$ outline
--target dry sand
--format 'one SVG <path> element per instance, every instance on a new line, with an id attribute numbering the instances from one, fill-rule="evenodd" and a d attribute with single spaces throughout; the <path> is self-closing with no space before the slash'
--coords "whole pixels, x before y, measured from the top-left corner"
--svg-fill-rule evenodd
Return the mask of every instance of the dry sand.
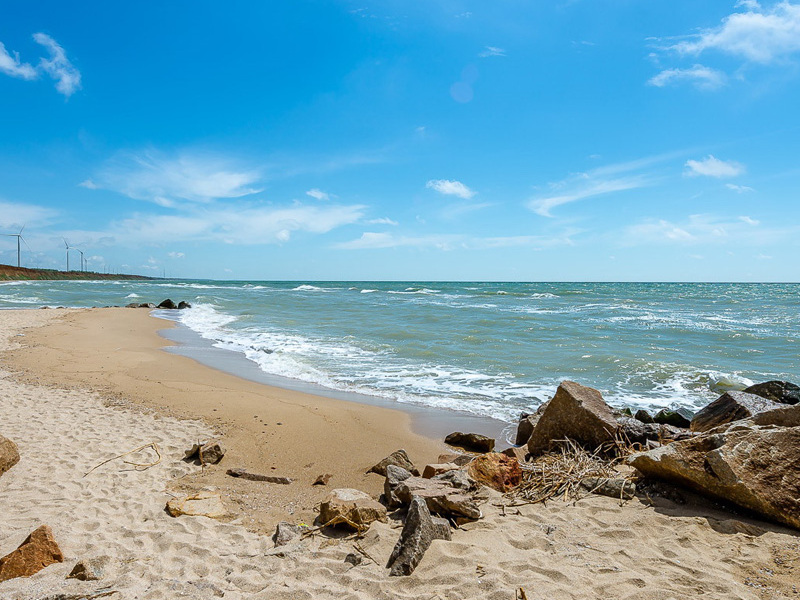
<path id="1" fill-rule="evenodd" d="M 154 332 L 165 324 L 135 310 L 55 311 L 0 311 L 0 434 L 17 441 L 22 460 L 0 478 L 0 556 L 10 552 L 39 524 L 50 524 L 67 560 L 30 577 L 0 583 L 0 599 L 35 599 L 116 589 L 108 598 L 344 599 L 411 598 L 416 600 L 481 598 L 511 600 L 521 586 L 529 598 L 800 598 L 800 538 L 796 532 L 722 510 L 688 495 L 635 500 L 622 504 L 610 498 L 590 497 L 577 502 L 498 508 L 504 499 L 495 494 L 483 507 L 486 518 L 453 533 L 453 542 L 435 541 L 412 577 L 390 578 L 383 566 L 399 534 L 399 524 L 375 524 L 359 545 L 372 558 L 356 568 L 343 561 L 355 542 L 314 536 L 303 549 L 278 557 L 268 536 L 278 519 L 310 522 L 314 504 L 325 491 L 309 485 L 318 473 L 332 472 L 331 487 L 351 486 L 377 493 L 383 478 L 362 471 L 396 447 L 405 447 L 417 464 L 435 459 L 441 444 L 412 434 L 403 413 L 283 391 L 243 381 L 159 350 L 164 343 Z M 232 515 L 223 519 L 167 516 L 163 507 L 173 493 L 209 487 L 221 492 Z M 230 450 L 221 464 L 205 469 L 181 461 L 183 450 L 195 441 L 219 434 Z M 149 442 L 157 443 L 164 460 L 143 471 L 116 459 L 83 476 L 98 463 Z M 106 576 L 96 583 L 64 579 L 78 559 L 107 556 Z M 222 473 L 233 465 L 298 479 L 289 487 L 230 479 Z M 155 455 L 149 450 L 125 459 L 150 463 Z"/>

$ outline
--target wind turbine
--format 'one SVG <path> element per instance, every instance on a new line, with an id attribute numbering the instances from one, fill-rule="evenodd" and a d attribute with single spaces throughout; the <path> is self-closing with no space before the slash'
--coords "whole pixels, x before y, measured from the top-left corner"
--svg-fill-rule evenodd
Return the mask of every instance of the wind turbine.
<path id="1" fill-rule="evenodd" d="M 84 253 L 82 250 L 78 249 L 75 249 L 80 253 L 81 257 L 81 265 L 80 269 L 82 273 L 84 270 Z"/>
<path id="2" fill-rule="evenodd" d="M 23 230 L 25 226 L 23 225 L 18 234 L 1 234 L 8 237 L 17 237 L 18 261 L 17 267 L 21 267 L 21 250 L 20 241 L 25 242 L 26 247 L 30 250 L 30 248 L 27 243 L 21 235 Z"/>
<path id="3" fill-rule="evenodd" d="M 66 239 L 62 238 L 65 244 L 66 250 L 66 271 L 69 272 L 69 253 L 70 247 Z"/>

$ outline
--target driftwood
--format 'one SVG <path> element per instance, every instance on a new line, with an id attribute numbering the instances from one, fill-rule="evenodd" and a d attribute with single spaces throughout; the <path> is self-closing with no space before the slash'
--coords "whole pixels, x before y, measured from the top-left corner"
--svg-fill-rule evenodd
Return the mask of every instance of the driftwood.
<path id="1" fill-rule="evenodd" d="M 101 466 L 102 466 L 112 461 L 145 449 L 149 447 L 153 449 L 157 456 L 157 460 L 149 463 L 138 463 L 130 461 L 122 461 L 126 464 L 133 465 L 136 470 L 145 470 L 160 463 L 162 458 L 158 445 L 154 442 L 139 447 L 114 457 L 108 459 L 95 466 L 82 476 L 85 477 Z"/>
<path id="2" fill-rule="evenodd" d="M 227 475 L 234 477 L 255 481 L 259 481 L 278 484 L 283 484 L 287 485 L 293 482 L 292 478 L 265 475 L 249 472 L 244 469 L 238 468 L 233 469 L 229 469 L 226 471 Z"/>

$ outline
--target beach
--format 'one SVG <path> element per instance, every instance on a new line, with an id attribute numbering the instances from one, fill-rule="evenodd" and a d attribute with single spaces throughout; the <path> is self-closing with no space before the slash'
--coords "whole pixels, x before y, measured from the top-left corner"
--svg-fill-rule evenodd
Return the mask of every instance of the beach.
<path id="1" fill-rule="evenodd" d="M 435 541 L 410 577 L 389 577 L 385 565 L 400 532 L 400 522 L 374 523 L 358 545 L 366 557 L 358 567 L 344 561 L 357 542 L 342 536 L 311 535 L 302 547 L 283 553 L 274 551 L 271 537 L 279 520 L 312 525 L 320 502 L 332 488 L 357 488 L 377 498 L 383 489 L 383 477 L 366 470 L 393 451 L 403 447 L 418 466 L 438 462 L 438 455 L 449 451 L 440 438 L 422 436 L 413 430 L 410 416 L 402 411 L 281 389 L 242 379 L 163 350 L 169 343 L 157 334 L 169 324 L 140 309 L 0 310 L 0 433 L 18 444 L 21 461 L 0 477 L 0 557 L 14 550 L 38 525 L 50 525 L 66 559 L 30 577 L 0 582 L 0 597 L 32 599 L 109 591 L 111 598 L 339 598 L 512 599 L 521 587 L 529 598 L 797 598 L 796 573 L 800 566 L 800 540 L 793 530 L 729 511 L 688 493 L 626 501 L 593 495 L 574 502 L 517 505 L 492 492 L 481 506 L 484 518 L 452 531 L 452 541 Z M 221 494 L 227 513 L 225 517 L 169 516 L 163 508 L 170 498 L 206 490 Z M 227 451 L 220 464 L 201 466 L 182 460 L 184 451 L 198 441 L 219 439 Z M 84 582 L 65 578 L 79 559 L 105 557 L 105 575 L 97 582 Z M 289 486 L 244 480 L 225 475 L 230 467 L 293 479 Z M 147 464 L 158 461 L 153 446 L 121 458 L 114 458 L 149 444 L 157 446 L 161 461 L 145 469 L 123 461 Z M 311 485 L 322 474 L 332 475 L 326 487 Z"/>

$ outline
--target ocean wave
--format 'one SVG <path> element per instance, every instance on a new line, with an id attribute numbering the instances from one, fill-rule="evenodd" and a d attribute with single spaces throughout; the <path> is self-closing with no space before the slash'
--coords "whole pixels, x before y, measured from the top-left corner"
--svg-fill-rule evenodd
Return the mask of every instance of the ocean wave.
<path id="1" fill-rule="evenodd" d="M 335 291 L 335 288 L 324 288 L 312 285 L 306 284 L 302 284 L 290 290 L 291 291 L 320 292 L 328 292 Z"/>
<path id="2" fill-rule="evenodd" d="M 362 294 L 366 294 L 378 292 L 378 290 L 374 289 L 364 289 L 360 290 L 361 295 Z"/>

